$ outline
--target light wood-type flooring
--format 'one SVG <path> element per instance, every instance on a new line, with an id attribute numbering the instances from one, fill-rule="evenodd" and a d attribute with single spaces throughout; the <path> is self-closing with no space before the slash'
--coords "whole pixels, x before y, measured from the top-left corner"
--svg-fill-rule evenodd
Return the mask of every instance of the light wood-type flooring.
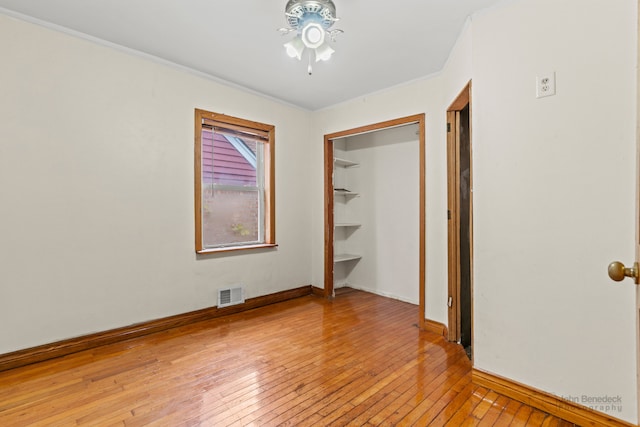
<path id="1" fill-rule="evenodd" d="M 473 384 L 471 380 L 471 364 L 460 346 L 447 342 L 440 336 L 417 329 L 417 306 L 359 291 L 346 290 L 331 301 L 315 296 L 309 296 L 155 334 L 0 373 L 0 426 L 217 426 L 472 426 L 567 426 L 571 424 Z"/>

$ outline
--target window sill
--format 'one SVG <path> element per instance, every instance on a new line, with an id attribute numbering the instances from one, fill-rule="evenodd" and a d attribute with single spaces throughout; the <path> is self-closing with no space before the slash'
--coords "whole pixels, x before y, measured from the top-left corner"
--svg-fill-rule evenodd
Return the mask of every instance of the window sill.
<path id="1" fill-rule="evenodd" d="M 216 248 L 212 248 L 197 250 L 196 253 L 201 254 L 209 254 L 226 252 L 247 250 L 256 249 L 274 248 L 278 246 L 277 244 L 254 244 L 256 245 L 232 246 Z"/>

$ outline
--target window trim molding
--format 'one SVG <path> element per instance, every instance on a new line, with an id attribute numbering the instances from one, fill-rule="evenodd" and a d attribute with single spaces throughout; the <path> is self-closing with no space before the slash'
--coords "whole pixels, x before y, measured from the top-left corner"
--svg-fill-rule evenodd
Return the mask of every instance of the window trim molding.
<path id="1" fill-rule="evenodd" d="M 204 254 L 264 248 L 272 248 L 277 247 L 276 241 L 275 212 L 275 126 L 195 108 L 194 141 L 194 183 L 195 237 L 195 251 L 199 254 Z M 229 125 L 233 130 L 239 127 L 256 131 L 256 134 L 266 135 L 266 141 L 264 141 L 264 213 L 265 217 L 264 224 L 264 243 L 244 245 L 232 245 L 216 248 L 207 248 L 203 246 L 202 231 L 202 203 L 201 199 L 202 189 L 202 126 L 208 122 L 218 125 Z"/>
<path id="2" fill-rule="evenodd" d="M 260 244 L 240 245 L 233 246 L 229 246 L 216 248 L 206 248 L 196 252 L 199 254 L 211 254 L 229 252 L 233 252 L 242 250 L 246 250 L 265 249 L 274 248 L 278 247 L 278 244 L 273 244 L 264 243 Z"/>

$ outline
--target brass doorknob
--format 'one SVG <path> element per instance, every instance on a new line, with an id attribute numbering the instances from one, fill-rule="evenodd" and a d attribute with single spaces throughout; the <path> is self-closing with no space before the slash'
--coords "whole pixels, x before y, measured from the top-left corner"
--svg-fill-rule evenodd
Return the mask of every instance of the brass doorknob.
<path id="1" fill-rule="evenodd" d="M 639 264 L 635 261 L 633 268 L 628 268 L 624 266 L 621 262 L 616 261 L 609 264 L 608 269 L 608 274 L 611 279 L 615 281 L 622 281 L 626 277 L 633 277 L 636 284 L 640 284 L 640 271 Z"/>

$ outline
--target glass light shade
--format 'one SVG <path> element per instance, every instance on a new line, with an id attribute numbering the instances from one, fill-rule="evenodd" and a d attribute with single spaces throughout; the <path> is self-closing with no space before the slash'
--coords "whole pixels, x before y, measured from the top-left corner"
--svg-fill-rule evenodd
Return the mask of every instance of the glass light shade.
<path id="1" fill-rule="evenodd" d="M 305 46 L 312 49 L 317 48 L 324 43 L 325 36 L 325 32 L 323 28 L 320 24 L 315 22 L 311 22 L 304 26 L 301 33 L 301 37 L 303 42 Z"/>
<path id="2" fill-rule="evenodd" d="M 304 44 L 300 37 L 297 37 L 292 40 L 284 44 L 284 46 L 288 55 L 293 58 L 298 58 L 296 59 L 301 60 L 302 54 L 305 48 Z"/>
<path id="3" fill-rule="evenodd" d="M 316 62 L 321 61 L 325 61 L 329 60 L 332 55 L 335 51 L 335 50 L 330 47 L 327 43 L 324 43 L 324 44 L 317 48 L 315 52 Z"/>

